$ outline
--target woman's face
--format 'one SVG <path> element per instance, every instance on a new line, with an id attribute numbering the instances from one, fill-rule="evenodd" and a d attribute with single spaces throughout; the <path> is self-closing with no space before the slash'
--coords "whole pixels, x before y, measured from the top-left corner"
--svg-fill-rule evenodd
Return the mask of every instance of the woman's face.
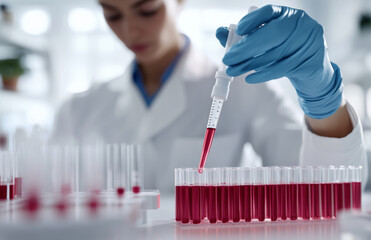
<path id="1" fill-rule="evenodd" d="M 143 63 L 156 61 L 169 51 L 176 44 L 178 33 L 177 33 L 175 20 L 176 18 L 178 5 L 176 0 L 98 0 L 103 8 L 105 18 L 109 26 L 118 37 L 136 56 L 138 62 Z"/>

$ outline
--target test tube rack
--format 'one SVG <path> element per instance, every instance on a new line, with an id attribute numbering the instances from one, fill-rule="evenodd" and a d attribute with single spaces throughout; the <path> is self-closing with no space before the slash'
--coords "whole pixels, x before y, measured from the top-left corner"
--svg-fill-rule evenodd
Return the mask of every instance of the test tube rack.
<path id="1" fill-rule="evenodd" d="M 309 166 L 307 167 L 266 167 L 244 168 L 205 168 L 201 175 L 196 168 L 175 168 L 175 183 L 176 213 L 175 218 L 177 222 L 198 224 L 202 222 L 217 223 L 237 222 L 303 220 L 335 219 L 340 210 L 361 210 L 361 175 L 362 167 L 351 166 L 347 167 L 321 166 L 315 167 Z"/>
<path id="2" fill-rule="evenodd" d="M 141 223 L 146 222 L 146 209 L 159 209 L 160 199 L 160 194 L 158 190 L 144 190 L 142 182 L 141 146 L 123 143 L 117 144 L 106 144 L 101 142 L 90 145 L 61 145 L 53 144 L 45 142 L 27 142 L 21 145 L 13 151 L 0 151 L 0 224 L 2 220 L 1 216 L 7 216 L 14 215 L 13 219 L 28 216 L 42 216 L 44 211 L 50 211 L 48 215 L 57 219 L 61 216 L 65 216 L 75 211 L 82 212 L 87 212 L 96 216 L 106 212 L 114 213 L 114 208 L 120 213 L 123 205 L 127 207 L 129 202 L 139 203 L 141 215 Z"/>

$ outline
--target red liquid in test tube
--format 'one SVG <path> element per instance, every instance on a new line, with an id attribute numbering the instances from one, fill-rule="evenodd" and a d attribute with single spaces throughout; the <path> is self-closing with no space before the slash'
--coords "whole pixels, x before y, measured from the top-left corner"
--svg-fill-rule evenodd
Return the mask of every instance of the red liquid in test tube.
<path id="1" fill-rule="evenodd" d="M 229 205 L 228 198 L 229 200 L 228 191 L 228 186 L 217 186 L 217 201 L 218 209 L 217 207 L 218 213 L 217 212 L 218 220 L 220 220 L 224 223 L 229 222 Z"/>
<path id="2" fill-rule="evenodd" d="M 208 195 L 209 187 L 207 186 L 200 186 L 200 206 L 201 216 L 201 220 L 205 219 L 207 217 L 208 203 L 209 193 Z"/>
<path id="3" fill-rule="evenodd" d="M 319 219 L 321 218 L 320 209 L 320 185 L 319 183 L 317 184 L 310 184 L 311 198 L 311 218 L 315 219 Z"/>
<path id="4" fill-rule="evenodd" d="M 280 198 L 278 195 L 279 190 L 279 186 L 277 185 L 268 185 L 267 188 L 267 196 L 269 196 L 268 198 L 267 205 L 270 212 L 269 217 L 270 217 L 272 221 L 276 221 L 278 217 L 278 211 L 280 204 Z"/>
<path id="5" fill-rule="evenodd" d="M 305 220 L 309 220 L 310 218 L 310 214 L 309 212 L 310 208 L 310 204 L 309 195 L 310 185 L 308 184 L 301 184 L 299 185 L 300 193 L 299 197 L 300 205 L 300 217 L 301 217 Z"/>
<path id="6" fill-rule="evenodd" d="M 353 185 L 349 182 L 347 182 L 343 184 L 344 194 L 344 208 L 348 210 L 351 209 L 352 195 L 351 191 L 352 187 L 350 186 Z"/>
<path id="7" fill-rule="evenodd" d="M 251 222 L 252 218 L 252 209 L 253 197 L 252 199 L 253 193 L 253 186 L 251 185 L 242 185 L 241 188 L 240 196 L 241 206 L 241 219 L 244 219 L 246 223 L 247 222 Z"/>
<path id="8" fill-rule="evenodd" d="M 199 167 L 199 173 L 202 173 L 211 147 L 215 132 L 216 129 L 214 128 L 207 128 L 206 131 L 203 145 L 202 150 L 200 162 Z"/>
<path id="9" fill-rule="evenodd" d="M 182 213 L 182 223 L 189 223 L 190 219 L 190 190 L 188 186 L 181 186 L 181 194 L 182 204 L 181 204 L 183 212 Z"/>
<path id="10" fill-rule="evenodd" d="M 15 187 L 15 194 L 18 198 L 21 197 L 22 197 L 22 178 L 20 177 L 15 177 L 15 185 L 14 183 Z"/>
<path id="11" fill-rule="evenodd" d="M 229 203 L 230 219 L 234 221 L 232 222 L 239 222 L 241 218 L 240 215 L 239 205 L 240 199 L 240 186 L 236 186 L 238 185 L 234 186 L 229 186 Z"/>
<path id="12" fill-rule="evenodd" d="M 343 209 L 344 207 L 344 193 L 343 188 L 344 184 L 342 183 L 336 183 L 333 185 L 334 191 L 334 215 L 336 218 L 337 213 Z"/>
<path id="13" fill-rule="evenodd" d="M 216 223 L 217 221 L 217 187 L 215 186 L 208 186 L 208 201 L 207 208 L 208 206 L 207 216 L 210 223 Z"/>
<path id="14" fill-rule="evenodd" d="M 190 194 L 192 199 L 191 204 L 192 217 L 192 221 L 194 224 L 198 224 L 201 222 L 200 209 L 200 187 L 198 186 L 191 186 L 190 189 L 191 189 L 191 193 Z"/>
<path id="15" fill-rule="evenodd" d="M 332 197 L 332 184 L 330 183 L 322 183 L 321 186 L 321 193 L 322 199 L 321 197 L 322 207 L 322 216 L 325 218 L 331 218 L 333 217 L 332 206 L 333 208 Z"/>
<path id="16" fill-rule="evenodd" d="M 0 200 L 6 200 L 7 198 L 7 185 L 0 185 Z"/>
<path id="17" fill-rule="evenodd" d="M 254 190 L 254 205 L 255 209 L 254 210 L 256 218 L 260 221 L 264 221 L 265 219 L 265 191 L 266 193 L 265 187 L 267 186 L 263 185 L 255 185 L 253 186 Z"/>
<path id="18" fill-rule="evenodd" d="M 176 186 L 175 193 L 176 203 L 175 208 L 176 212 L 176 216 L 175 217 L 176 221 L 181 221 L 182 219 L 182 211 L 181 204 L 182 206 L 181 201 L 182 201 L 181 196 L 181 188 L 180 186 Z"/>
<path id="19" fill-rule="evenodd" d="M 119 197 L 123 197 L 125 192 L 125 189 L 122 187 L 120 187 L 116 189 L 116 192 Z"/>
<path id="20" fill-rule="evenodd" d="M 361 208 L 361 191 L 361 182 L 353 182 L 352 185 L 352 193 L 353 209 L 355 209 L 360 210 Z"/>
<path id="21" fill-rule="evenodd" d="M 298 216 L 298 184 L 292 183 L 288 186 L 289 203 L 288 207 L 290 208 L 290 219 L 292 220 L 296 220 Z"/>
<path id="22" fill-rule="evenodd" d="M 282 220 L 286 220 L 288 215 L 287 214 L 288 193 L 288 185 L 286 184 L 282 184 L 280 185 L 279 185 L 281 201 L 280 210 L 280 216 Z"/>
<path id="23" fill-rule="evenodd" d="M 133 186 L 132 189 L 133 193 L 136 194 L 140 193 L 140 186 Z"/>

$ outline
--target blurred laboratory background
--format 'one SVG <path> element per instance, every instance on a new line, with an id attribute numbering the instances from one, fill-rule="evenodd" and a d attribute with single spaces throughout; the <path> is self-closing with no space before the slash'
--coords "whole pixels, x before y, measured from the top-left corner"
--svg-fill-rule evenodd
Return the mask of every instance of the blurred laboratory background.
<path id="1" fill-rule="evenodd" d="M 0 0 L 1 7 L 0 20 L 0 67 L 2 83 L 0 91 L 0 148 L 8 148 L 11 144 L 11 136 L 20 127 L 29 131 L 36 124 L 47 129 L 53 128 L 53 118 L 62 102 L 73 94 L 85 91 L 92 85 L 111 80 L 122 73 L 133 56 L 108 28 L 104 20 L 101 8 L 96 0 Z M 371 1 L 367 0 L 324 0 L 234 0 L 230 1 L 218 0 L 186 0 L 178 22 L 179 29 L 189 36 L 195 45 L 216 61 L 222 58 L 223 50 L 215 36 L 215 30 L 220 26 L 226 26 L 230 23 L 237 23 L 240 18 L 245 15 L 249 6 L 254 5 L 260 7 L 266 4 L 280 4 L 303 9 L 311 16 L 323 25 L 331 59 L 341 67 L 345 85 L 345 95 L 362 119 L 366 142 L 371 150 Z M 296 102 L 296 95 L 288 82 L 282 81 L 288 92 Z"/>

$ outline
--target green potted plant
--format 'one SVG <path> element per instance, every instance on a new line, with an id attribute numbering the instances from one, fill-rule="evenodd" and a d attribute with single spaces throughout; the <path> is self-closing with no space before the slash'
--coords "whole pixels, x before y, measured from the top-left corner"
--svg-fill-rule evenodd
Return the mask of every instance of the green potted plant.
<path id="1" fill-rule="evenodd" d="M 23 66 L 21 62 L 21 58 L 20 57 L 18 58 L 6 59 L 0 60 L 0 74 L 2 78 L 3 84 L 3 88 L 7 90 L 9 90 L 16 91 L 17 89 L 18 78 L 25 72 L 25 68 Z"/>

